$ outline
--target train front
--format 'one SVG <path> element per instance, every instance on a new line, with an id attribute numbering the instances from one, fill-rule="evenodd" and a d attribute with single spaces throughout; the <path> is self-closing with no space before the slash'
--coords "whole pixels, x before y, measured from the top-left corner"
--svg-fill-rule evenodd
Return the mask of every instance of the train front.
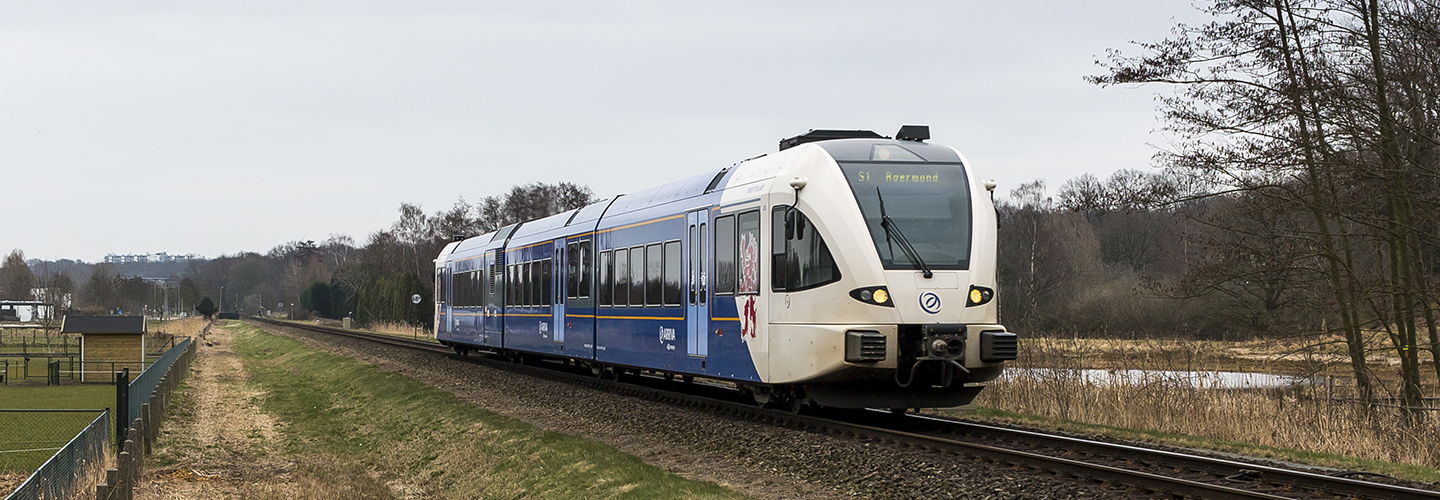
<path id="1" fill-rule="evenodd" d="M 959 406 L 970 403 L 986 382 L 999 376 L 1003 361 L 1016 359 L 1017 337 L 999 324 L 996 296 L 996 216 L 989 189 L 973 175 L 964 159 L 953 148 L 923 143 L 926 136 L 909 140 L 867 139 L 824 140 L 795 147 L 779 172 L 770 197 L 773 206 L 772 229 L 773 296 L 769 310 L 773 334 L 770 373 L 773 381 L 795 380 L 795 400 L 823 406 L 910 408 Z M 786 364 L 776 363 L 775 351 L 785 352 Z M 808 340 L 810 345 L 789 345 Z"/>

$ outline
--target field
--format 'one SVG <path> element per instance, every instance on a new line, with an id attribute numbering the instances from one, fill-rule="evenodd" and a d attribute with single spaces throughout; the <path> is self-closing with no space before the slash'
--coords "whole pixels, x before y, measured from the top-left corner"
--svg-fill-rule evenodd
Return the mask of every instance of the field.
<path id="1" fill-rule="evenodd" d="M 1387 407 L 1368 408 L 1339 400 L 1353 395 L 1343 358 L 1332 343 L 1318 348 L 1296 342 L 1200 342 L 1196 341 L 1052 338 L 1029 338 L 1022 340 L 1020 358 L 1009 367 L 1053 369 L 1026 373 L 1016 370 L 981 393 L 977 400 L 984 418 L 1191 447 L 1211 449 L 1340 468 L 1368 471 L 1428 481 L 1440 481 L 1440 446 L 1440 412 L 1426 411 L 1408 421 L 1398 409 Z M 1171 371 L 1182 372 L 1201 370 L 1259 372 L 1314 378 L 1315 382 L 1270 389 L 1204 389 L 1166 379 L 1096 381 L 1077 374 L 1086 369 Z M 1392 388 L 1396 377 L 1382 353 L 1376 353 L 1373 370 Z M 1427 382 L 1434 384 L 1433 370 Z"/>
<path id="2" fill-rule="evenodd" d="M 188 380 L 146 478 L 156 487 L 139 498 L 237 496 L 243 498 L 480 498 L 603 498 L 621 496 L 636 498 L 740 498 L 737 494 L 710 483 L 692 481 L 670 474 L 606 445 L 547 431 L 460 402 L 451 394 L 350 359 L 317 351 L 299 342 L 265 333 L 254 327 L 231 322 L 208 337 L 213 346 L 202 349 L 195 376 Z"/>

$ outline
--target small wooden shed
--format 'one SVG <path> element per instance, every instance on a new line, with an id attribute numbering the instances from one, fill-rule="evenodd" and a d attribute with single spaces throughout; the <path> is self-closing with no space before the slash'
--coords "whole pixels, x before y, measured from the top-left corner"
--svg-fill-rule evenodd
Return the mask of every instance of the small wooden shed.
<path id="1" fill-rule="evenodd" d="M 81 338 L 81 382 L 113 381 L 115 372 L 129 367 L 132 381 L 144 369 L 146 324 L 143 316 L 66 316 L 62 319 L 61 334 L 79 334 Z"/>

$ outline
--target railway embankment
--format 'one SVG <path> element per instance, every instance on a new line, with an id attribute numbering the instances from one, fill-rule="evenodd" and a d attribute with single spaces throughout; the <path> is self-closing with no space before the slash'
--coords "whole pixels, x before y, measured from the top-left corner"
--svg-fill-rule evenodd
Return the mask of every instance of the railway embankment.
<path id="1" fill-rule="evenodd" d="M 304 341 L 310 347 L 354 358 L 383 371 L 414 378 L 423 385 L 445 391 L 466 404 L 510 417 L 545 430 L 600 442 L 676 475 L 717 484 L 756 498 L 1132 498 L 1130 493 L 1083 481 L 906 446 L 810 432 L 587 388 L 557 381 L 526 376 L 428 353 L 289 328 L 265 327 Z"/>
<path id="2" fill-rule="evenodd" d="M 548 498 L 636 497 L 641 498 L 742 498 L 723 487 L 674 475 L 602 444 L 545 430 L 459 401 L 455 396 L 396 373 L 307 346 L 300 341 L 267 334 L 252 326 L 232 322 L 214 331 L 197 362 L 196 376 L 176 405 L 174 424 L 159 443 L 137 498 L 407 498 L 543 497 Z"/>

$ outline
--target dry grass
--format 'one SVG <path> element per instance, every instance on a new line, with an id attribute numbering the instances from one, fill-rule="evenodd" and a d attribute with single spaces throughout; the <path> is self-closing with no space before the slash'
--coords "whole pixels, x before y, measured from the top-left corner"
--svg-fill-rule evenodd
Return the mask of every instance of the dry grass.
<path id="1" fill-rule="evenodd" d="M 383 334 L 403 337 L 416 338 L 423 340 L 434 340 L 433 331 L 422 327 L 414 327 L 403 323 L 381 322 L 373 322 L 365 327 L 365 331 Z"/>
<path id="2" fill-rule="evenodd" d="M 1021 374 L 1013 372 L 982 393 L 977 402 L 987 408 L 1047 419 L 1165 434 L 1190 446 L 1206 446 L 1218 442 L 1247 445 L 1244 451 L 1286 459 L 1310 461 L 1307 453 L 1397 463 L 1433 469 L 1440 466 L 1440 412 L 1428 411 L 1407 425 L 1400 411 L 1390 408 L 1367 409 L 1361 406 L 1330 401 L 1331 390 L 1323 385 L 1274 389 L 1218 390 L 1193 388 L 1189 385 L 1156 380 L 1095 383 L 1077 374 L 1076 369 L 1128 369 L 1181 371 L 1206 370 L 1262 371 L 1298 375 L 1344 373 L 1344 366 L 1337 367 L 1333 355 L 1320 348 L 1298 353 L 1283 343 L 1238 343 L 1032 338 L 1021 343 L 1021 355 L 1013 367 L 1059 369 Z M 1333 396 L 1349 396 L 1347 387 L 1340 387 Z"/>

